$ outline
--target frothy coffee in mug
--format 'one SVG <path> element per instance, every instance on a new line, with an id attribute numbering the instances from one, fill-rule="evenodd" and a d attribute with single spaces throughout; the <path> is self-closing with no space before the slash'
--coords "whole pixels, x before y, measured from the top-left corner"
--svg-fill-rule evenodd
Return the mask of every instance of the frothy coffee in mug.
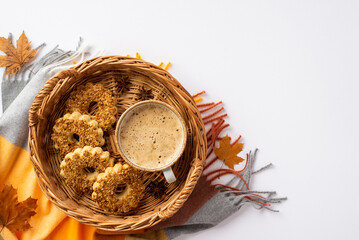
<path id="1" fill-rule="evenodd" d="M 182 153 L 183 147 L 183 143 L 185 136 L 184 127 L 178 116 L 169 108 L 164 105 L 151 102 L 151 103 L 140 105 L 136 107 L 124 118 L 119 131 L 119 141 L 122 151 L 131 162 L 141 167 L 149 169 L 154 169 L 161 168 L 170 164 Z"/>

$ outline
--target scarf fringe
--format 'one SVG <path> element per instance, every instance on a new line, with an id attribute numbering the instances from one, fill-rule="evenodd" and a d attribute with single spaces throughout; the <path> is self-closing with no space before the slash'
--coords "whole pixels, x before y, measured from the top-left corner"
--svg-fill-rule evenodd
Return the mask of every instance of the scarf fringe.
<path id="1" fill-rule="evenodd" d="M 5 76 L 5 72 L 4 70 L 3 79 L 5 81 L 24 81 L 26 82 L 41 69 L 50 65 L 54 65 L 59 66 L 73 59 L 77 58 L 81 55 L 79 62 L 83 61 L 84 59 L 90 52 L 86 51 L 88 47 L 83 45 L 83 39 L 80 37 L 75 51 L 66 51 L 59 49 L 58 45 L 54 47 L 51 51 L 42 56 L 38 61 L 24 65 L 27 66 L 18 71 L 17 73 Z M 39 50 L 42 50 L 47 44 L 43 43 L 38 46 Z M 13 43 L 13 37 L 10 32 L 8 37 Z M 58 71 L 56 68 L 54 72 Z M 68 67 L 70 66 L 65 66 Z"/>
<path id="2" fill-rule="evenodd" d="M 29 82 L 30 80 L 34 78 L 37 74 L 46 73 L 46 76 L 51 76 L 55 74 L 59 71 L 72 67 L 76 63 L 74 61 L 81 62 L 92 57 L 99 56 L 103 51 L 91 51 L 92 53 L 89 52 L 90 49 L 88 45 L 84 44 L 82 39 L 80 37 L 75 51 L 65 51 L 58 48 L 57 46 L 36 61 L 26 65 L 26 67 L 24 67 L 18 72 L 14 74 L 3 76 L 3 81 L 2 81 L 0 90 L 1 90 L 0 96 L 1 100 L 6 95 L 6 101 L 2 100 L 2 106 L 0 106 L 0 117 L 10 105 L 14 99 L 23 89 Z M 41 44 L 38 48 L 43 48 L 46 44 Z M 9 91 L 11 93 L 10 95 L 5 93 Z M 12 36 L 10 33 L 9 37 L 11 40 Z"/>
<path id="3" fill-rule="evenodd" d="M 238 209 L 245 205 L 251 205 L 257 209 L 266 209 L 274 212 L 278 212 L 278 210 L 272 208 L 272 204 L 279 203 L 287 199 L 286 197 L 278 198 L 274 197 L 277 193 L 274 191 L 254 191 L 250 190 L 250 183 L 252 175 L 259 173 L 274 166 L 270 163 L 255 171 L 254 172 L 253 167 L 258 149 L 253 150 L 255 151 L 250 151 L 245 160 L 245 166 L 239 171 L 227 168 L 221 168 L 213 170 L 204 174 L 204 176 L 209 183 L 216 191 L 224 193 L 228 200 L 232 202 Z M 207 92 L 203 91 L 194 95 L 193 96 L 202 116 L 202 119 L 206 128 L 208 129 L 206 133 L 207 139 L 207 158 L 204 168 L 204 172 L 218 160 L 218 157 L 214 154 L 213 149 L 217 141 L 223 139 L 220 136 L 224 129 L 230 126 L 225 122 L 224 118 L 228 116 L 225 112 L 221 102 L 199 103 L 203 100 L 201 96 Z M 227 184 L 214 183 L 214 181 L 225 175 L 235 175 Z M 231 143 L 232 146 L 238 142 L 241 138 L 241 135 Z"/>

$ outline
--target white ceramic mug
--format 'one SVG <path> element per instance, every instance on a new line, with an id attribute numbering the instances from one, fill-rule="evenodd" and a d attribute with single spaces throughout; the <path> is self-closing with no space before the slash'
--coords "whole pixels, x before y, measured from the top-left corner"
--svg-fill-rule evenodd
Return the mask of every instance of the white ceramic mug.
<path id="1" fill-rule="evenodd" d="M 155 100 L 147 100 L 135 104 L 128 108 L 121 116 L 117 123 L 116 130 L 116 139 L 122 158 L 133 167 L 145 171 L 162 171 L 168 183 L 176 182 L 176 178 L 171 167 L 181 156 L 185 148 L 187 137 L 187 129 L 184 121 L 181 115 L 171 106 L 163 102 Z M 149 135 L 151 133 L 155 134 L 156 132 L 161 140 L 156 146 L 160 149 L 162 143 L 163 150 L 170 151 L 169 149 L 174 148 L 174 152 L 165 160 L 164 157 L 162 161 L 167 161 L 163 164 L 156 166 L 150 167 L 145 165 L 158 161 L 158 165 L 161 159 L 156 159 L 150 155 L 146 156 L 148 159 L 141 163 L 141 156 L 135 157 L 133 156 L 140 154 L 141 150 L 149 152 L 148 151 L 149 146 L 153 147 L 156 142 L 156 138 L 152 145 L 153 137 L 150 139 Z M 168 146 L 168 142 L 164 141 L 165 134 L 169 134 L 172 140 L 175 139 L 175 146 Z M 156 110 L 160 111 L 164 114 L 169 114 L 167 119 L 163 118 L 163 121 L 160 115 L 156 115 Z M 172 132 L 172 126 L 177 126 Z M 133 149 L 140 149 L 137 152 Z M 160 123 L 164 124 L 162 128 Z M 142 113 L 144 117 L 140 117 Z M 155 149 L 151 153 L 155 153 Z M 131 151 L 128 150 L 130 147 Z"/>

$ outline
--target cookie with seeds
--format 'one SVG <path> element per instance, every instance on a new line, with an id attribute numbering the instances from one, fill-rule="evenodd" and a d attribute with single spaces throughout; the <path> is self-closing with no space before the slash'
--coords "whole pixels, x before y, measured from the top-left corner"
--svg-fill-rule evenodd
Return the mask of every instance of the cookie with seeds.
<path id="1" fill-rule="evenodd" d="M 140 201 L 143 197 L 145 188 L 143 184 L 142 178 L 142 174 L 137 170 L 133 168 L 126 164 L 117 163 L 114 167 L 108 167 L 104 173 L 99 174 L 96 181 L 93 185 L 92 199 L 98 203 L 99 207 L 109 212 L 117 214 L 121 213 L 125 213 L 137 207 Z"/>
<path id="2" fill-rule="evenodd" d="M 91 119 L 90 115 L 83 115 L 76 111 L 71 114 L 67 113 L 63 117 L 56 120 L 51 137 L 55 144 L 55 148 L 59 150 L 62 157 L 78 148 L 81 148 L 87 146 L 96 147 L 100 147 L 104 145 L 105 141 L 103 137 L 103 131 L 98 125 L 97 121 Z"/>
<path id="3" fill-rule="evenodd" d="M 116 102 L 116 98 L 114 97 L 109 89 L 107 89 L 101 84 L 86 83 L 85 85 L 80 85 L 76 90 L 71 92 L 69 98 L 66 102 L 65 112 L 72 112 L 77 111 L 82 114 L 86 114 L 91 115 L 92 119 L 96 120 L 99 124 L 99 127 L 106 131 L 111 128 L 112 124 L 117 120 L 115 116 L 117 112 Z"/>
<path id="4" fill-rule="evenodd" d="M 104 151 L 99 147 L 94 148 L 90 146 L 86 146 L 83 148 L 78 148 L 74 151 L 67 154 L 63 160 L 60 165 L 60 175 L 65 178 L 66 184 L 71 187 L 76 191 L 80 193 L 84 193 L 91 194 L 94 182 L 96 181 L 98 175 L 106 170 L 107 167 L 112 167 L 114 164 L 114 158 L 110 157 L 109 151 Z"/>

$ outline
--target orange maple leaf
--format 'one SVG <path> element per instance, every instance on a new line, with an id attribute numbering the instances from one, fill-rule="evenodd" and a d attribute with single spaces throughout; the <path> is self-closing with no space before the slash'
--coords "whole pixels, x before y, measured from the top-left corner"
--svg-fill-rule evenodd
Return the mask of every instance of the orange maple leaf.
<path id="1" fill-rule="evenodd" d="M 0 55 L 0 67 L 7 67 L 5 74 L 6 75 L 12 74 L 17 72 L 21 69 L 23 65 L 31 60 L 35 55 L 38 49 L 30 49 L 31 42 L 29 42 L 24 32 L 23 31 L 17 42 L 17 48 L 15 48 L 11 40 L 6 38 L 0 37 L 0 51 L 4 52 L 7 56 Z"/>
<path id="2" fill-rule="evenodd" d="M 219 142 L 220 143 L 220 147 L 218 148 L 214 148 L 214 152 L 218 158 L 224 162 L 229 168 L 234 169 L 234 165 L 244 161 L 244 159 L 236 155 L 241 152 L 243 148 L 243 143 L 237 143 L 232 146 L 230 143 L 230 139 L 228 135 L 224 136 Z"/>
<path id="3" fill-rule="evenodd" d="M 36 214 L 35 210 L 37 206 L 37 200 L 30 197 L 22 202 L 18 202 L 17 191 L 10 185 L 6 185 L 0 192 L 0 223 L 2 226 L 2 228 L 6 227 L 12 232 L 19 231 L 23 231 L 28 229 L 31 227 L 28 221 L 30 217 Z"/>

